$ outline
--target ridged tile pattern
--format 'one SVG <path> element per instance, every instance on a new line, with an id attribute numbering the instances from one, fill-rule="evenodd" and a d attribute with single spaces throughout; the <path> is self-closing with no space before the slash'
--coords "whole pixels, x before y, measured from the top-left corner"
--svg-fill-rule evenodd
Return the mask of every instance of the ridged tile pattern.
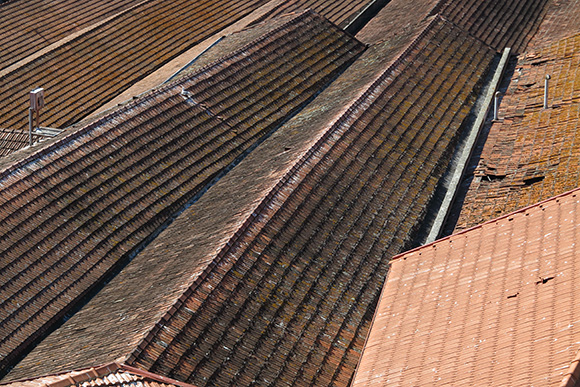
<path id="1" fill-rule="evenodd" d="M 145 0 L 122 0 L 81 2 L 73 0 L 60 0 L 48 2 L 40 0 L 26 1 L 22 0 L 14 0 L 0 6 L 0 45 L 1 49 L 0 62 L 0 69 L 4 68 L 61 39 L 75 32 L 107 18 L 141 2 Z"/>
<path id="2" fill-rule="evenodd" d="M 374 19 L 357 34 L 357 38 L 366 43 L 372 43 L 395 36 L 418 24 L 426 17 L 438 14 L 454 23 L 458 26 L 500 52 L 506 47 L 511 47 L 513 52 L 521 52 L 538 28 L 543 18 L 548 0 L 422 0 L 410 2 L 405 0 L 392 0 L 382 9 Z"/>
<path id="3" fill-rule="evenodd" d="M 533 37 L 529 44 L 529 49 L 540 49 L 546 45 L 555 43 L 560 40 L 576 33 L 580 31 L 580 0 L 551 0 L 547 6 L 546 15 L 537 32 Z"/>
<path id="4" fill-rule="evenodd" d="M 371 0 L 353 0 L 349 1 L 345 0 L 334 1 L 324 0 L 291 0 L 285 2 L 268 13 L 255 22 L 257 22 L 274 19 L 284 14 L 309 9 L 313 10 L 322 15 L 334 23 L 344 28 L 369 4 L 373 1 Z"/>
<path id="5" fill-rule="evenodd" d="M 127 88 L 179 54 L 239 19 L 263 4 L 265 0 L 229 1 L 198 1 L 178 0 L 169 2 L 154 1 L 146 3 L 125 13 L 24 65 L 0 77 L 0 89 L 2 93 L 0 100 L 0 127 L 16 130 L 27 129 L 29 99 L 28 92 L 37 87 L 44 87 L 46 106 L 41 115 L 42 126 L 59 128 L 68 126 L 78 121 Z"/>
<path id="6" fill-rule="evenodd" d="M 450 0 L 443 0 L 437 7 L 437 12 L 500 52 L 506 47 L 510 47 L 514 53 L 522 52 L 531 38 L 537 30 L 543 18 L 548 0 L 487 0 L 483 1 L 473 0 L 464 0 L 460 1 Z"/>
<path id="7" fill-rule="evenodd" d="M 2 385 L 6 387 L 196 387 L 193 385 L 165 378 L 162 376 L 153 374 L 118 363 L 110 363 L 105 365 L 95 366 L 88 369 L 83 369 L 31 378 L 4 384 Z"/>
<path id="8" fill-rule="evenodd" d="M 572 387 L 580 374 L 580 304 L 578 300 L 580 277 L 580 191 L 568 193 L 403 254 L 393 259 L 391 267 L 352 387 L 388 386 L 505 386 L 522 387 L 535 386 Z"/>
<path id="9" fill-rule="evenodd" d="M 230 386 L 246 385 L 345 386 L 349 384 L 367 332 L 370 315 L 386 274 L 390 256 L 402 252 L 411 233 L 417 226 L 435 187 L 446 166 L 456 134 L 472 103 L 474 89 L 494 56 L 494 51 L 437 17 L 398 60 L 382 74 L 364 94 L 294 166 L 260 204 L 259 208 L 220 252 L 214 261 L 151 332 L 128 362 L 133 365 L 201 386 L 209 385 Z"/>
<path id="10" fill-rule="evenodd" d="M 0 256 L 0 351 L 2 368 L 8 367 L 16 354 L 60 317 L 111 269 L 211 182 L 213 178 L 305 104 L 364 50 L 364 46 L 316 14 L 307 11 L 227 57 L 173 84 L 152 92 L 93 123 L 0 174 L 1 251 Z"/>
<path id="11" fill-rule="evenodd" d="M 456 230 L 467 228 L 580 186 L 578 167 L 580 160 L 580 74 L 577 69 L 580 65 L 580 35 L 576 35 L 551 45 L 537 52 L 530 52 L 520 57 L 508 91 L 500 106 L 500 121 L 492 125 L 457 223 Z M 545 77 L 548 73 L 551 77 L 549 85 L 549 109 L 543 109 L 544 87 Z"/>
<path id="12" fill-rule="evenodd" d="M 30 144 L 29 134 L 27 131 L 15 130 L 9 130 L 0 128 L 0 157 L 5 156 L 14 152 Z M 40 138 L 37 134 L 32 134 L 33 143 L 37 142 Z"/>

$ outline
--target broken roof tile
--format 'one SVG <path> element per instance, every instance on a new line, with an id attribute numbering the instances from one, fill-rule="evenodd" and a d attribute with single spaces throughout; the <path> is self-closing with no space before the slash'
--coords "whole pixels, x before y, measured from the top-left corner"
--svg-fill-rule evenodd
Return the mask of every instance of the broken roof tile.
<path id="1" fill-rule="evenodd" d="M 364 46 L 321 17 L 306 11 L 236 51 L 174 83 L 151 92 L 8 168 L 0 174 L 0 236 L 2 248 L 0 252 L 0 369 L 6 370 L 23 350 L 46 331 L 123 261 L 129 258 L 192 199 L 204 192 L 214 179 L 237 162 L 240 157 L 274 130 L 310 100 L 364 50 Z"/>
<path id="2" fill-rule="evenodd" d="M 461 230 L 567 191 L 580 185 L 580 177 L 577 170 L 580 148 L 578 118 L 580 114 L 580 74 L 575 70 L 580 64 L 580 34 L 563 39 L 540 50 L 520 56 L 508 90 L 500 105 L 500 121 L 492 125 L 468 191 L 455 230 Z M 543 109 L 544 87 L 545 77 L 548 73 L 551 77 L 549 84 L 549 109 Z"/>
<path id="3" fill-rule="evenodd" d="M 7 377 L 12 379 L 26 372 L 46 373 L 79 366 L 91 361 L 122 357 L 130 364 L 198 385 L 246 385 L 267 382 L 274 385 L 348 385 L 370 324 L 370 315 L 387 269 L 388 257 L 403 250 L 417 225 L 446 166 L 456 135 L 474 100 L 473 95 L 495 52 L 448 22 L 436 17 L 406 45 L 385 43 L 370 48 L 327 89 L 189 208 L 77 314 L 33 350 Z M 391 58 L 394 47 L 400 54 Z"/>
<path id="4" fill-rule="evenodd" d="M 387 280 L 382 292 L 367 342 L 353 382 L 353 387 L 426 385 L 435 386 L 573 386 L 573 375 L 578 376 L 578 355 L 580 348 L 580 310 L 576 285 L 580 280 L 580 262 L 578 216 L 580 212 L 580 191 L 575 190 L 405 253 L 393 258 Z"/>

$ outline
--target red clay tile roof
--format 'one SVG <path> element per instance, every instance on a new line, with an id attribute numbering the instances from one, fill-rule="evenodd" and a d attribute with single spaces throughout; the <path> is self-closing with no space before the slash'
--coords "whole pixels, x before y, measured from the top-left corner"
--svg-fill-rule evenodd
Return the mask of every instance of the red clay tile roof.
<path id="1" fill-rule="evenodd" d="M 2 54 L 0 58 L 0 69 L 4 68 L 49 45 L 58 41 L 64 37 L 118 13 L 128 8 L 144 1 L 145 0 L 113 0 L 84 2 L 73 0 L 59 0 L 47 2 L 40 0 L 30 0 L 26 1 L 11 1 L 0 5 L 0 47 L 2 47 Z"/>
<path id="2" fill-rule="evenodd" d="M 572 386 L 580 374 L 578 365 L 580 345 L 580 306 L 577 287 L 580 282 L 580 191 L 576 190 L 395 257 L 392 263 L 354 381 L 353 387 L 372 386 L 553 386 Z"/>
<path id="3" fill-rule="evenodd" d="M 513 52 L 518 52 L 522 51 L 539 26 L 542 20 L 548 0 L 421 0 L 417 1 L 399 0 L 392 0 L 357 35 L 358 39 L 366 43 L 371 43 L 390 38 L 414 26 L 429 15 L 439 14 L 474 36 L 497 50 L 501 51 L 506 47 L 511 47 Z"/>
<path id="4" fill-rule="evenodd" d="M 177 82 L 152 92 L 55 143 L 0 173 L 0 339 L 1 369 L 6 369 L 29 343 L 38 337 L 121 262 L 125 260 L 191 199 L 203 192 L 211 181 L 312 98 L 364 50 L 364 46 L 316 14 L 307 11 L 239 50 Z"/>
<path id="5" fill-rule="evenodd" d="M 196 387 L 186 383 L 177 381 L 158 375 L 153 374 L 124 364 L 113 363 L 102 365 L 84 369 L 11 382 L 6 384 L 2 383 L 1 386 L 10 387 Z"/>
<path id="6" fill-rule="evenodd" d="M 33 350 L 8 376 L 9 380 L 31 372 L 45 373 L 124 356 L 130 364 L 197 385 L 248 385 L 253 382 L 277 385 L 347 385 L 354 371 L 390 256 L 403 250 L 413 229 L 417 227 L 439 177 L 443 173 L 458 130 L 473 101 L 473 91 L 494 56 L 493 51 L 440 18 L 435 18 L 412 43 L 375 45 L 305 109 L 244 160 L 173 223 L 77 314 Z M 397 59 L 389 56 L 402 49 Z"/>
<path id="7" fill-rule="evenodd" d="M 580 75 L 577 70 L 580 65 L 580 34 L 550 45 L 537 52 L 531 52 L 520 57 L 508 91 L 500 106 L 500 121 L 493 124 L 465 200 L 457 225 L 456 230 L 464 229 L 580 186 L 580 177 L 578 170 L 580 135 L 579 119 L 580 115 Z M 551 75 L 549 90 L 549 109 L 543 109 L 544 78 L 547 74 Z"/>
<path id="8" fill-rule="evenodd" d="M 576 33 L 580 30 L 580 1 L 576 0 L 551 0 L 548 4 L 546 11 L 546 15 L 537 32 L 531 40 L 529 44 L 529 49 L 539 49 Z"/>
<path id="9" fill-rule="evenodd" d="M 65 127 L 76 122 L 174 57 L 244 16 L 263 4 L 266 0 L 195 2 L 180 0 L 169 2 L 146 2 L 118 16 L 38 58 L 5 74 L 0 74 L 0 89 L 2 93 L 0 100 L 0 127 L 11 129 L 26 129 L 28 120 L 28 92 L 36 87 L 44 87 L 46 91 L 46 106 L 41 115 L 41 125 L 51 127 Z"/>

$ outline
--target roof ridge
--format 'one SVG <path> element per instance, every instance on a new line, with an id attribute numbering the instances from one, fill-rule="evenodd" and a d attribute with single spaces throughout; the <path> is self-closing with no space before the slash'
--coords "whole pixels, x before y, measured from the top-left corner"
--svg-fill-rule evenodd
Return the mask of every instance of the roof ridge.
<path id="1" fill-rule="evenodd" d="M 344 125 L 346 121 L 361 115 L 365 110 L 364 105 L 377 99 L 378 95 L 373 93 L 394 73 L 397 67 L 404 63 L 404 59 L 410 55 L 430 32 L 441 22 L 450 24 L 453 28 L 457 28 L 463 32 L 464 30 L 439 15 L 435 15 L 421 31 L 383 72 L 379 74 L 349 106 L 335 119 L 328 124 L 327 128 L 317 141 L 312 144 L 304 154 L 293 163 L 275 185 L 262 199 L 253 211 L 238 228 L 214 257 L 174 303 L 169 307 L 167 311 L 147 334 L 139 342 L 131 353 L 125 358 L 129 364 L 136 359 L 142 351 L 153 339 L 174 314 L 188 299 L 198 287 L 202 286 L 203 282 L 212 271 L 231 250 L 245 233 L 254 223 L 259 214 L 273 202 L 275 197 L 279 194 L 284 186 L 295 177 L 298 170 L 309 163 L 313 155 L 322 149 L 330 137 L 339 136 L 338 129 Z M 479 40 L 474 39 L 483 45 L 489 47 Z"/>
<path id="2" fill-rule="evenodd" d="M 464 234 L 473 230 L 505 219 L 517 214 L 522 213 L 537 207 L 541 208 L 543 205 L 570 195 L 572 195 L 576 192 L 580 192 L 580 187 L 578 187 L 560 194 L 530 205 L 519 209 L 477 225 L 468 228 L 426 244 L 409 250 L 391 257 L 391 263 L 408 254 L 439 243 L 454 237 Z"/>
<path id="3" fill-rule="evenodd" d="M 571 362 L 568 371 L 565 375 L 559 387 L 574 387 L 579 379 L 580 381 L 580 348 L 576 354 L 574 358 Z"/>

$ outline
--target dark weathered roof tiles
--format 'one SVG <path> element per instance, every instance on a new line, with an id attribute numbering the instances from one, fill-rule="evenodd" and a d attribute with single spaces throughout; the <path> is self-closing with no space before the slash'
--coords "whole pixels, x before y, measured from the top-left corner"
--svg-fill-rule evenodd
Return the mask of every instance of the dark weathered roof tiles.
<path id="1" fill-rule="evenodd" d="M 236 52 L 177 82 L 153 92 L 87 126 L 0 174 L 0 277 L 0 368 L 8 367 L 22 350 L 68 310 L 89 290 L 195 196 L 204 190 L 214 178 L 300 108 L 364 50 L 364 46 L 315 14 L 303 13 Z"/>

